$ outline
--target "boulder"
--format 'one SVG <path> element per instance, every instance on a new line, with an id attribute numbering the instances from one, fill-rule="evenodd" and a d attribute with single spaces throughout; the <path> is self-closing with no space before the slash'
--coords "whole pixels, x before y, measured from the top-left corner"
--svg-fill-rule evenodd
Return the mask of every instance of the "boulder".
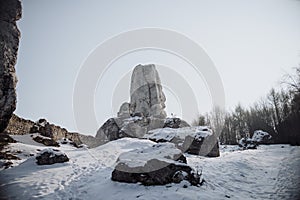
<path id="1" fill-rule="evenodd" d="M 37 157 L 36 155 L 37 164 L 40 165 L 51 165 L 57 163 L 62 163 L 70 161 L 66 154 L 63 153 L 58 150 L 50 148 L 47 148 L 38 153 Z"/>
<path id="2" fill-rule="evenodd" d="M 53 146 L 57 147 L 61 146 L 57 143 L 59 142 L 57 142 L 51 138 L 39 135 L 37 135 L 33 137 L 33 140 L 37 142 L 45 145 L 46 146 Z"/>
<path id="3" fill-rule="evenodd" d="M 260 144 L 269 144 L 271 139 L 272 139 L 272 136 L 268 133 L 261 130 L 256 130 L 251 138 L 241 138 L 239 141 L 238 145 L 244 149 L 256 149 L 259 145 Z"/>
<path id="4" fill-rule="evenodd" d="M 243 148 L 244 150 L 247 149 L 256 149 L 258 145 L 259 144 L 255 141 L 254 141 L 250 138 L 241 138 L 238 143 L 239 147 Z"/>
<path id="5" fill-rule="evenodd" d="M 272 136 L 268 133 L 261 130 L 257 130 L 255 131 L 254 132 L 254 133 L 252 137 L 252 140 L 255 141 L 259 144 L 269 144 L 271 139 L 272 139 Z"/>
<path id="6" fill-rule="evenodd" d="M 16 21 L 21 18 L 21 4 L 19 0 L 1 0 L 0 3 L 0 132 L 3 132 L 7 126 L 11 117 L 13 113 L 16 108 L 16 85 L 17 81 L 15 69 L 15 64 L 16 66 L 18 48 L 19 44 L 20 32 L 17 27 Z"/>
<path id="7" fill-rule="evenodd" d="M 155 142 L 170 142 L 175 144 L 177 148 L 179 148 L 182 152 L 186 152 L 190 154 L 212 157 L 217 157 L 220 155 L 219 150 L 219 146 L 217 137 L 213 133 L 209 128 L 202 126 L 195 127 L 173 128 L 166 128 L 156 129 L 148 132 L 143 138 L 149 139 Z"/>
<path id="8" fill-rule="evenodd" d="M 174 183 L 178 183 L 183 180 L 187 180 L 193 185 L 198 185 L 200 182 L 200 176 L 192 170 L 193 169 L 186 164 L 186 158 L 182 154 L 180 150 L 176 148 L 174 144 L 170 143 L 163 143 L 159 144 L 156 144 L 151 147 L 146 147 L 142 149 L 138 149 L 121 154 L 118 159 L 117 164 L 115 168 L 112 173 L 112 180 L 115 181 L 131 183 L 135 183 L 139 182 L 144 185 L 162 185 L 174 182 Z"/>
<path id="9" fill-rule="evenodd" d="M 120 124 L 116 123 L 119 121 L 114 118 L 110 118 L 101 126 L 97 132 L 96 137 L 97 138 L 103 140 L 104 142 L 109 141 L 115 140 L 121 138 L 119 135 L 120 128 Z"/>

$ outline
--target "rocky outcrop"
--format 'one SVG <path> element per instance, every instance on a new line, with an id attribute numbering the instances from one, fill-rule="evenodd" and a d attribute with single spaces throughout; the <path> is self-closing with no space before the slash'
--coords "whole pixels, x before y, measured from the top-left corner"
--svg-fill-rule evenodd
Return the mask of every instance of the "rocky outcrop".
<path id="1" fill-rule="evenodd" d="M 8 125 L 4 131 L 3 132 L 8 134 L 17 135 L 21 135 L 28 134 L 33 126 L 34 126 L 34 122 L 33 121 L 21 118 L 14 114 L 13 114 L 10 120 Z"/>
<path id="2" fill-rule="evenodd" d="M 123 103 L 120 108 L 117 118 L 112 118 L 106 121 L 97 131 L 96 138 L 104 142 L 110 141 L 125 137 L 146 138 L 156 142 L 170 142 L 176 144 L 176 146 L 184 152 L 197 155 L 212 157 L 216 157 L 220 155 L 219 150 L 219 144 L 218 139 L 214 133 L 206 127 L 192 127 L 185 121 L 179 118 L 166 118 L 166 112 L 164 111 L 166 98 L 162 90 L 161 81 L 154 65 L 139 65 L 134 68 L 131 79 L 130 94 L 130 103 Z M 155 133 L 151 131 L 155 129 Z"/>
<path id="3" fill-rule="evenodd" d="M 22 135 L 30 133 L 39 133 L 43 136 L 48 137 L 55 141 L 61 140 L 61 139 L 65 138 L 70 140 L 74 142 L 74 146 L 80 146 L 81 144 L 85 144 L 91 148 L 98 146 L 103 143 L 100 140 L 92 136 L 85 135 L 74 132 L 70 132 L 66 129 L 56 125 L 52 124 L 51 124 L 45 119 L 40 119 L 36 122 L 18 117 L 17 115 L 13 114 L 6 129 L 3 132 L 7 134 L 16 135 Z"/>
<path id="4" fill-rule="evenodd" d="M 134 70 L 131 78 L 130 97 L 131 102 L 130 103 L 130 107 L 131 115 L 135 116 L 140 114 L 143 116 L 148 117 L 150 116 L 160 118 L 166 118 L 166 112 L 164 111 L 166 98 L 162 90 L 161 80 L 155 67 L 155 65 L 151 64 L 149 65 L 140 65 L 136 66 Z"/>
<path id="5" fill-rule="evenodd" d="M 149 117 L 162 118 L 166 118 L 166 112 L 164 111 L 166 98 L 162 90 L 161 80 L 155 67 L 152 63 L 148 65 L 139 65 L 134 68 L 131 79 L 130 94 L 130 103 L 126 102 L 122 104 L 118 113 L 118 117 L 125 118 L 129 118 L 130 116 Z"/>
<path id="6" fill-rule="evenodd" d="M 16 0 L 1 0 L 0 3 L 0 133 L 6 128 L 13 113 L 16 108 L 16 91 L 15 91 L 17 80 L 15 71 L 15 67 L 17 59 L 17 54 L 18 50 L 20 33 L 15 22 L 21 18 L 21 5 L 20 1 Z"/>
<path id="7" fill-rule="evenodd" d="M 130 95 L 130 103 L 126 102 L 122 104 L 118 113 L 118 117 L 109 119 L 101 126 L 97 132 L 96 137 L 97 138 L 105 142 L 118 139 L 124 137 L 142 137 L 150 130 L 157 128 L 162 128 L 165 124 L 166 112 L 164 111 L 166 98 L 162 90 L 161 81 L 159 77 L 158 73 L 154 65 L 137 65 L 134 70 L 131 78 Z"/>
<path id="8" fill-rule="evenodd" d="M 217 137 L 206 126 L 203 130 L 198 127 L 184 128 L 186 127 L 190 127 L 190 125 L 180 118 L 166 118 L 164 109 L 165 107 L 165 97 L 162 91 L 160 78 L 154 65 L 139 65 L 134 68 L 132 76 L 130 92 L 131 96 L 131 102 L 122 104 L 117 118 L 112 118 L 106 121 L 99 129 L 97 133 L 96 138 L 100 139 L 105 142 L 118 139 L 124 137 L 135 137 L 140 138 L 144 137 L 156 142 L 171 142 L 175 144 L 184 152 L 204 156 L 215 157 L 219 156 L 219 145 Z M 156 129 L 156 133 L 151 132 Z M 164 134 L 166 136 L 163 140 Z M 159 139 L 154 138 L 158 136 Z"/>
<path id="9" fill-rule="evenodd" d="M 142 149 L 138 149 L 128 152 L 124 153 L 119 156 L 117 165 L 112 173 L 112 180 L 115 181 L 131 183 L 135 183 L 139 182 L 144 185 L 162 185 L 170 183 L 178 183 L 184 180 L 189 181 L 192 185 L 196 185 L 200 184 L 200 176 L 192 170 L 193 169 L 186 164 L 186 158 L 182 154 L 180 150 L 176 148 L 174 144 L 170 143 L 164 143 L 160 144 L 156 144 L 151 147 L 147 147 Z"/>
<path id="10" fill-rule="evenodd" d="M 166 118 L 165 105 L 166 98 L 163 92 L 160 78 L 154 64 L 148 65 L 139 65 L 134 68 L 131 79 L 130 94 L 130 103 L 126 102 L 122 104 L 118 113 L 118 117 L 107 120 L 97 131 L 96 138 L 104 142 L 118 139 L 124 137 L 134 137 L 141 138 L 149 131 L 154 129 L 166 127 L 177 128 L 190 126 L 185 121 L 178 118 Z"/>
<path id="11" fill-rule="evenodd" d="M 40 165 L 51 165 L 57 163 L 62 163 L 70 161 L 66 154 L 63 153 L 58 150 L 50 148 L 47 149 L 45 149 L 38 153 L 37 157 L 36 155 L 37 164 Z"/>

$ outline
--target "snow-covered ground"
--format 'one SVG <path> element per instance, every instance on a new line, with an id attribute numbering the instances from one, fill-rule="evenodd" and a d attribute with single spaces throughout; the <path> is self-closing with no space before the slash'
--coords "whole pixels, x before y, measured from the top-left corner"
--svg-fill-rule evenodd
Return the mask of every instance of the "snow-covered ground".
<path id="1" fill-rule="evenodd" d="M 202 187 L 189 186 L 185 189 L 183 185 L 188 183 L 184 182 L 162 186 L 145 186 L 138 184 L 132 184 L 120 183 L 111 181 L 111 173 L 118 157 L 121 153 L 149 145 L 150 141 L 128 138 L 110 142 L 94 149 L 81 148 L 77 149 L 69 145 L 62 145 L 59 149 L 67 154 L 71 161 L 67 163 L 40 166 L 36 164 L 35 156 L 38 152 L 37 149 L 48 148 L 32 141 L 30 136 L 18 136 L 19 143 L 9 144 L 11 151 L 20 151 L 19 157 L 23 159 L 17 162 L 14 167 L 0 171 L 0 199 L 90 199 L 107 199 L 111 200 L 130 199 L 225 199 L 299 199 L 300 173 L 300 146 L 279 145 L 259 146 L 257 150 L 238 151 L 236 146 L 221 146 L 221 156 L 217 158 L 206 158 L 197 156 L 187 155 L 188 164 L 194 168 L 202 171 L 205 183 Z"/>

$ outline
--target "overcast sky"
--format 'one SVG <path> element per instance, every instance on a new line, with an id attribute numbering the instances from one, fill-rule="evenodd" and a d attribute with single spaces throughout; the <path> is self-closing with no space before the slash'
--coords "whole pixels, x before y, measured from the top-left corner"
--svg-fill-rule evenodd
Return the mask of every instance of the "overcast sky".
<path id="1" fill-rule="evenodd" d="M 129 30 L 147 27 L 154 27 L 172 30 L 185 35 L 200 45 L 215 64 L 223 83 L 226 100 L 226 108 L 231 109 L 239 102 L 245 106 L 250 105 L 268 92 L 271 87 L 278 87 L 278 82 L 284 73 L 292 72 L 292 68 L 298 66 L 300 62 L 300 1 L 294 0 L 235 0 L 219 1 L 213 0 L 201 1 L 151 0 L 121 1 L 47 0 L 23 0 L 23 17 L 18 23 L 21 34 L 21 39 L 18 57 L 17 69 L 18 83 L 17 88 L 18 100 L 16 114 L 22 117 L 34 120 L 45 117 L 49 121 L 67 128 L 71 131 L 78 131 L 94 135 L 98 127 L 91 127 L 85 130 L 78 130 L 73 115 L 72 101 L 74 85 L 80 68 L 91 52 L 101 43 L 115 35 Z M 116 115 L 117 109 L 111 102 L 116 105 L 129 99 L 129 91 L 123 91 L 122 95 L 110 94 L 116 88 L 110 82 L 114 80 L 129 84 L 130 71 L 138 63 L 154 63 L 171 68 L 180 73 L 183 66 L 190 67 L 177 57 L 163 52 L 151 50 L 133 53 L 122 57 L 110 66 L 111 71 L 98 84 L 95 93 L 95 113 L 99 126 L 110 116 Z M 199 109 L 189 115 L 187 121 L 192 121 L 193 116 L 211 110 L 211 102 L 209 94 L 202 79 L 188 78 L 194 73 L 184 69 L 186 74 L 185 79 L 195 91 L 202 91 L 195 94 L 200 101 Z M 167 112 L 181 116 L 180 101 L 165 85 L 165 91 L 167 98 Z M 165 76 L 161 78 L 163 84 L 169 82 L 172 77 Z M 114 95 L 120 98 L 113 99 Z"/>

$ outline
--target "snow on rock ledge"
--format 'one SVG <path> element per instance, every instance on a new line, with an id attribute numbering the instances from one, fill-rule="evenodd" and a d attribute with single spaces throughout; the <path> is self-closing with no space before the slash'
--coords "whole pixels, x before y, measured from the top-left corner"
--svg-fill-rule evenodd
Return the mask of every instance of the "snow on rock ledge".
<path id="1" fill-rule="evenodd" d="M 37 164 L 40 165 L 51 165 L 51 164 L 67 162 L 69 161 L 69 159 L 66 154 L 61 152 L 61 151 L 54 149 L 50 148 L 47 148 L 38 153 L 37 157 L 36 155 Z"/>
<path id="2" fill-rule="evenodd" d="M 112 180 L 121 182 L 134 183 L 140 182 L 144 185 L 162 185 L 174 182 L 174 183 L 178 183 L 183 180 L 187 180 L 193 185 L 198 185 L 200 181 L 200 176 L 194 173 L 191 167 L 186 164 L 186 158 L 182 154 L 180 150 L 176 148 L 174 144 L 170 143 L 162 143 L 158 144 L 155 144 L 152 146 L 130 151 L 122 154 L 119 156 L 116 167 L 112 173 Z"/>
<path id="3" fill-rule="evenodd" d="M 213 134 L 212 130 L 207 127 L 203 126 L 198 126 L 194 127 L 188 127 L 173 129 L 175 128 L 168 128 L 156 129 L 148 132 L 148 134 L 143 137 L 156 142 L 170 142 L 175 144 L 177 148 L 179 148 L 182 152 L 186 152 L 192 154 L 211 157 L 217 157 L 220 155 L 219 150 L 219 146 L 217 137 Z"/>

